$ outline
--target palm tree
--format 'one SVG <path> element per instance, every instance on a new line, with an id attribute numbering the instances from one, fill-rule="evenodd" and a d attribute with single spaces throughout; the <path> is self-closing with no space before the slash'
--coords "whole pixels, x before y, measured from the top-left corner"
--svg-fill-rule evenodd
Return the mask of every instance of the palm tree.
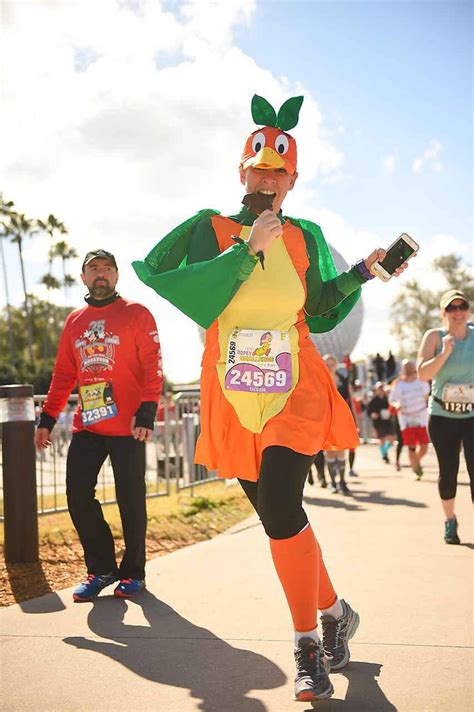
<path id="1" fill-rule="evenodd" d="M 41 278 L 40 282 L 46 286 L 49 295 L 51 290 L 60 288 L 60 282 L 53 276 L 52 271 L 56 245 L 54 241 L 56 232 L 62 235 L 67 234 L 67 230 L 63 223 L 58 220 L 53 214 L 49 214 L 45 221 L 37 220 L 38 226 L 44 231 L 48 233 L 50 239 L 50 243 L 48 251 L 48 272 Z M 43 338 L 43 357 L 46 358 L 49 356 L 49 340 Z M 49 314 L 47 314 L 47 323 L 49 323 Z M 50 299 L 48 298 L 48 304 L 50 304 Z"/>
<path id="2" fill-rule="evenodd" d="M 64 276 L 63 283 L 65 289 L 65 293 L 67 292 L 69 288 L 75 284 L 76 284 L 76 280 L 73 276 L 69 274 L 65 274 Z"/>
<path id="3" fill-rule="evenodd" d="M 3 219 L 0 223 L 0 246 L 2 267 L 5 289 L 7 315 L 8 333 L 8 348 L 10 356 L 10 362 L 14 364 L 13 332 L 11 306 L 9 296 L 9 290 L 6 263 L 6 259 L 4 253 L 3 241 L 9 236 L 6 223 Z M 9 217 L 14 211 L 14 205 L 13 201 L 4 202 L 3 193 L 0 193 L 0 215 L 1 217 L 5 216 L 7 222 Z"/>
<path id="4" fill-rule="evenodd" d="M 67 242 L 63 240 L 56 242 L 54 249 L 54 256 L 61 258 L 62 262 L 63 282 L 62 282 L 64 289 L 64 296 L 67 302 L 68 292 L 68 288 L 77 282 L 71 275 L 66 274 L 66 265 L 68 260 L 78 258 L 78 253 L 75 248 L 69 246 Z"/>
<path id="5" fill-rule="evenodd" d="M 67 234 L 68 231 L 62 222 L 59 221 L 53 214 L 49 214 L 47 219 L 44 221 L 38 219 L 37 222 L 38 226 L 48 234 L 50 238 L 50 247 L 48 253 L 48 259 L 49 265 L 48 274 L 52 275 L 52 265 L 55 254 L 55 248 L 54 239 L 55 233 L 63 234 Z"/>
<path id="6" fill-rule="evenodd" d="M 22 213 L 11 212 L 8 216 L 8 220 L 3 223 L 5 230 L 5 234 L 10 237 L 11 241 L 18 246 L 22 283 L 24 295 L 24 302 L 27 330 L 27 337 L 28 355 L 32 367 L 34 363 L 33 352 L 33 328 L 31 311 L 29 303 L 29 296 L 27 290 L 24 262 L 22 248 L 24 237 L 31 237 L 38 231 L 35 229 L 36 223 L 34 220 L 26 218 Z"/>
<path id="7" fill-rule="evenodd" d="M 46 273 L 41 278 L 39 282 L 45 286 L 48 292 L 48 298 L 46 302 L 46 310 L 45 317 L 46 327 L 42 335 L 43 348 L 42 349 L 42 355 L 43 359 L 47 359 L 52 354 L 50 353 L 51 347 L 51 342 L 48 331 L 50 330 L 52 315 L 51 317 L 52 307 L 51 295 L 49 296 L 53 290 L 59 290 L 61 287 L 61 283 L 53 274 Z"/>

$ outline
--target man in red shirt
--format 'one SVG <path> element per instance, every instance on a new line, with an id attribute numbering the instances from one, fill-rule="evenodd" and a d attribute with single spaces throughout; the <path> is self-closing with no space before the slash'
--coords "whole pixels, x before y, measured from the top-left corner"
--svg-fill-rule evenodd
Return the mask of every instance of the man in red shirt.
<path id="1" fill-rule="evenodd" d="M 80 602 L 93 600 L 102 589 L 118 580 L 114 595 L 127 598 L 144 588 L 145 570 L 146 495 L 145 472 L 145 443 L 152 435 L 156 411 L 162 388 L 162 369 L 159 337 L 154 318 L 144 306 L 123 299 L 115 290 L 119 274 L 114 256 L 105 250 L 95 250 L 87 253 L 83 263 L 81 279 L 89 291 L 85 298 L 87 306 L 73 312 L 67 317 L 61 337 L 51 382 L 35 436 L 36 447 L 41 450 L 51 444 L 51 432 L 74 387 L 78 386 L 79 404 L 73 420 L 73 434 L 67 457 L 66 487 L 69 512 L 83 546 L 88 575 L 86 579 L 73 593 L 74 600 Z M 95 494 L 98 474 L 107 456 L 111 459 L 125 542 L 125 553 L 118 568 L 115 557 L 114 540 Z"/>

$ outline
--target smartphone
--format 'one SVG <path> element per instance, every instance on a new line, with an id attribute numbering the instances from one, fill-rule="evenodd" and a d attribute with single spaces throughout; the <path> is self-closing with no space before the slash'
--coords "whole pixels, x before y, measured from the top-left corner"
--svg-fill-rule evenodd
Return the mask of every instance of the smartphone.
<path id="1" fill-rule="evenodd" d="M 380 262 L 376 261 L 372 266 L 372 270 L 378 277 L 384 281 L 390 280 L 397 268 L 416 254 L 419 249 L 419 245 L 407 234 L 403 233 L 388 247 L 385 258 Z"/>

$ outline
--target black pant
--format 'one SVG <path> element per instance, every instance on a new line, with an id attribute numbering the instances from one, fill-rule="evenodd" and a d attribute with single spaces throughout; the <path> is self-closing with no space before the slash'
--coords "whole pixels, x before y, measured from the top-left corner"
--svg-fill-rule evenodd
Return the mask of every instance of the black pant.
<path id="1" fill-rule="evenodd" d="M 308 522 L 307 516 L 302 506 L 304 484 L 309 470 L 314 459 L 314 455 L 308 456 L 281 446 L 270 446 L 263 451 L 261 468 L 258 481 L 254 482 L 238 479 L 241 485 L 260 518 L 266 533 L 271 539 L 284 539 L 294 536 L 300 532 Z"/>
<path id="2" fill-rule="evenodd" d="M 325 482 L 325 460 L 324 451 L 320 450 L 314 457 L 313 463 L 315 467 L 317 472 L 317 476 L 320 483 Z M 308 477 L 308 482 L 311 486 L 315 483 L 312 475 L 312 465 L 309 470 Z"/>
<path id="3" fill-rule="evenodd" d="M 73 434 L 68 453 L 66 483 L 69 512 L 82 544 L 88 573 L 100 575 L 116 571 L 120 578 L 144 579 L 145 573 L 146 494 L 145 475 L 145 443 L 137 441 L 131 436 L 104 436 L 85 431 Z M 104 518 L 102 508 L 95 496 L 98 473 L 108 454 L 110 456 L 114 476 L 117 502 L 119 507 L 125 543 L 125 554 L 117 570 L 114 542 L 110 528 Z"/>
<path id="4" fill-rule="evenodd" d="M 454 418 L 434 415 L 430 417 L 428 428 L 430 437 L 436 452 L 439 466 L 439 473 L 438 486 L 441 499 L 446 500 L 452 499 L 456 496 L 457 478 L 459 467 L 461 443 L 463 445 L 466 464 L 470 478 L 471 496 L 474 501 L 474 417 L 466 418 Z"/>

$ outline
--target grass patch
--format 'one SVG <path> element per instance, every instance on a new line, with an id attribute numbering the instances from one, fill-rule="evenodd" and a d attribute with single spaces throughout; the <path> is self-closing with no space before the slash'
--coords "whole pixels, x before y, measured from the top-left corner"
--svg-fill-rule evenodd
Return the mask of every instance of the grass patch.
<path id="1" fill-rule="evenodd" d="M 169 496 L 151 498 L 147 499 L 147 558 L 168 553 L 182 547 L 210 538 L 234 525 L 249 515 L 253 510 L 240 486 L 219 481 L 205 484 L 194 490 L 200 493 L 194 497 L 186 490 L 171 492 Z M 38 518 L 40 549 L 40 562 L 36 564 L 5 564 L 3 558 L 4 527 L 0 525 L 0 606 L 5 606 L 77 584 L 85 574 L 82 549 L 68 512 L 45 515 Z M 108 522 L 115 540 L 117 557 L 121 558 L 124 545 L 119 511 L 116 504 L 103 505 L 104 515 Z"/>

